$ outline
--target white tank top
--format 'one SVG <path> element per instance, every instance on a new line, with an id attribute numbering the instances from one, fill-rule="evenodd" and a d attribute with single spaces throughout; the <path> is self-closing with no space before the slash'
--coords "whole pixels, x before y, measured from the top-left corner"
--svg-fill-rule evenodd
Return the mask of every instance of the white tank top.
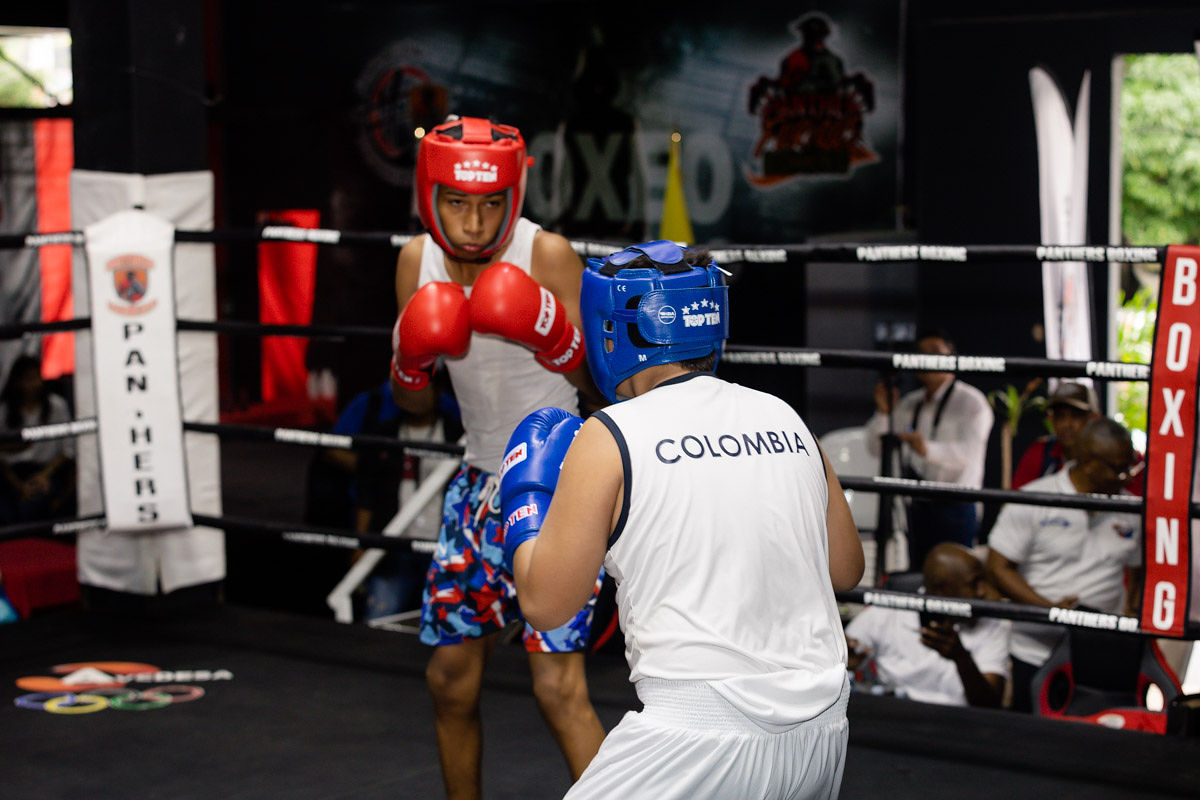
<path id="1" fill-rule="evenodd" d="M 617 599 L 632 682 L 644 678 L 706 682 L 760 726 L 773 731 L 784 730 L 821 713 L 838 699 L 845 677 L 846 645 L 829 575 L 826 512 L 828 486 L 816 440 L 800 417 L 780 398 L 701 374 L 691 374 L 663 383 L 645 395 L 606 408 L 596 414 L 614 432 L 625 464 L 625 504 L 604 563 L 617 584 Z"/>
<path id="2" fill-rule="evenodd" d="M 463 425 L 467 435 L 464 461 L 489 473 L 497 473 L 511 432 L 526 415 L 542 407 L 556 406 L 578 415 L 577 392 L 562 374 L 551 372 L 535 360 L 533 352 L 526 347 L 497 337 L 472 332 L 468 353 L 462 358 L 445 360 L 461 412 Z M 534 236 L 541 227 L 521 217 L 502 259 L 530 273 Z M 450 281 L 442 248 L 426 233 L 419 270 L 418 287 L 432 281 Z M 472 288 L 468 286 L 463 289 L 469 298 Z"/>

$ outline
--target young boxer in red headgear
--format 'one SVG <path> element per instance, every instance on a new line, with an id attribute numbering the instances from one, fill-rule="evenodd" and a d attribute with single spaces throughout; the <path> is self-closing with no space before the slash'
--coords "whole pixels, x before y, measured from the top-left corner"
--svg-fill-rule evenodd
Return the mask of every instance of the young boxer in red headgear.
<path id="1" fill-rule="evenodd" d="M 424 593 L 420 639 L 435 648 L 426 673 L 434 700 L 441 763 L 448 797 L 480 796 L 481 733 L 479 705 L 483 667 L 498 632 L 519 615 L 513 583 L 503 566 L 497 478 L 508 437 L 521 418 L 546 405 L 578 410 L 580 391 L 589 402 L 601 402 L 584 361 L 579 302 L 583 265 L 564 237 L 544 231 L 520 215 L 529 159 L 519 130 L 480 118 L 451 118 L 425 135 L 419 145 L 416 181 L 418 213 L 428 232 L 403 247 L 398 260 L 395 285 L 400 314 L 393 332 L 392 390 L 401 408 L 420 412 L 435 403 L 428 372 L 442 358 L 462 413 L 467 442 L 462 467 L 446 492 L 441 535 Z M 588 696 L 583 663 L 596 595 L 591 602 L 563 627 L 547 632 L 524 630 L 537 702 L 566 758 L 573 777 L 578 779 L 605 736 Z"/>

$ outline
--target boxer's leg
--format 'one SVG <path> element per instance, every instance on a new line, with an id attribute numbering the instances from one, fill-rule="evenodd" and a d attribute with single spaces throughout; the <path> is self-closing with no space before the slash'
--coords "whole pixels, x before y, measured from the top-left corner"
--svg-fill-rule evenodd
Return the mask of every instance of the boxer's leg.
<path id="1" fill-rule="evenodd" d="M 586 679 L 584 652 L 559 653 L 545 652 L 530 652 L 529 658 L 535 696 L 539 710 L 564 754 L 574 781 L 578 779 L 597 752 L 605 736 L 605 732 L 590 701 Z"/>
<path id="2" fill-rule="evenodd" d="M 480 698 L 483 669 L 495 641 L 495 633 L 482 638 L 465 640 L 460 644 L 437 646 L 426 668 L 426 679 L 434 701 L 435 725 L 441 769 L 448 800 L 474 800 L 482 796 L 481 762 L 482 758 L 482 727 L 480 713 Z"/>

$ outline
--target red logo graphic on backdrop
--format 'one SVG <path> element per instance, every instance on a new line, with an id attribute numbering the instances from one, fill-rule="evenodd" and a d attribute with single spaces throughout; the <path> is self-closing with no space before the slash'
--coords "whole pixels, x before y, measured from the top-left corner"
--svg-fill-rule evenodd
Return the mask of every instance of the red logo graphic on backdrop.
<path id="1" fill-rule="evenodd" d="M 414 135 L 418 128 L 427 130 L 444 120 L 449 109 L 449 91 L 416 63 L 428 58 L 418 45 L 404 41 L 394 43 L 378 54 L 366 65 L 356 81 L 355 88 L 359 105 L 355 112 L 358 150 L 374 173 L 391 185 L 405 185 L 411 183 L 418 137 Z"/>
<path id="2" fill-rule="evenodd" d="M 864 115 L 874 110 L 874 84 L 862 73 L 846 75 L 842 59 L 829 48 L 826 42 L 834 30 L 827 18 L 819 14 L 809 14 L 792 24 L 802 43 L 783 59 L 778 77 L 761 76 L 750 89 L 749 112 L 760 117 L 760 134 L 752 151 L 760 171 L 747 170 L 746 177 L 752 185 L 763 188 L 808 175 L 847 174 L 853 167 L 877 161 L 878 157 L 865 140 L 863 131 Z"/>
<path id="3" fill-rule="evenodd" d="M 117 297 L 122 303 L 109 302 L 109 308 L 115 312 L 127 315 L 136 315 L 144 313 L 154 308 L 158 301 L 142 302 L 148 290 L 150 273 L 154 266 L 154 262 L 143 256 L 135 254 L 123 254 L 112 259 L 105 265 L 112 277 L 112 283 Z"/>

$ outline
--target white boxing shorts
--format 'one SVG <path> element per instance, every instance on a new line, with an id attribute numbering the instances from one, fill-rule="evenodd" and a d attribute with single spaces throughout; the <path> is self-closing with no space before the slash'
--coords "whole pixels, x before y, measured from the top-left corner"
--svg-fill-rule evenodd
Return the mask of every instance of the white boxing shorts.
<path id="1" fill-rule="evenodd" d="M 847 681 L 838 700 L 821 714 L 782 733 L 768 733 L 702 681 L 671 681 L 647 679 L 638 682 L 638 695 L 645 708 L 639 712 L 629 712 L 609 734 L 581 778 L 566 795 L 566 800 L 610 800 L 615 797 L 661 800 L 745 800 L 749 798 L 768 800 L 833 800 L 840 790 L 848 743 L 847 706 L 850 688 Z"/>

